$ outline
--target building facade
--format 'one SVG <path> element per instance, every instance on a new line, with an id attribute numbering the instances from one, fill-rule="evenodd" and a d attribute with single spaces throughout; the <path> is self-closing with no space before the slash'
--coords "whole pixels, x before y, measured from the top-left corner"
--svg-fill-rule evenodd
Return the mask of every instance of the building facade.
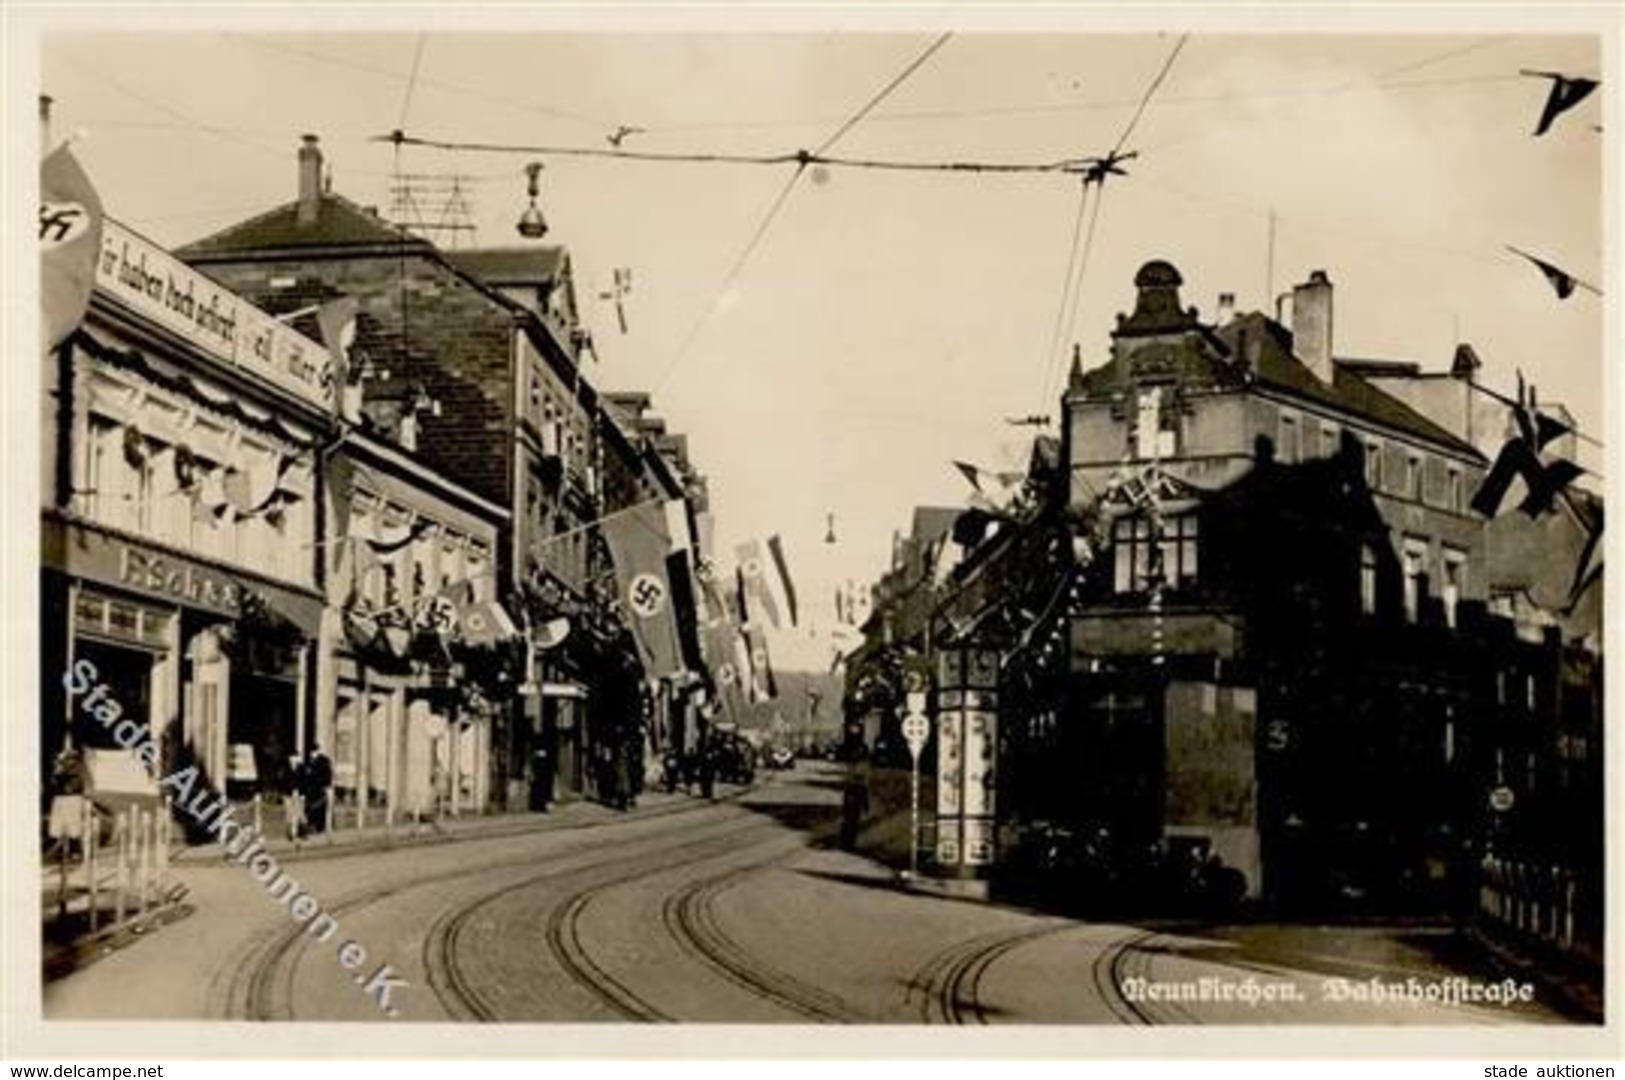
<path id="1" fill-rule="evenodd" d="M 506 511 L 433 472 L 398 447 L 359 431 L 349 431 L 327 457 L 328 496 L 322 545 L 327 587 L 318 663 L 317 737 L 333 764 L 336 824 L 360 827 L 475 812 L 488 806 L 492 739 L 500 729 L 501 712 L 521 689 L 522 666 L 503 654 L 507 645 L 490 637 L 471 641 L 459 615 L 495 602 L 500 572 L 496 548 L 507 521 Z"/>
<path id="2" fill-rule="evenodd" d="M 292 763 L 314 740 L 315 669 L 324 603 L 318 543 L 323 482 L 320 460 L 332 432 L 334 389 L 329 352 L 112 219 L 105 219 L 90 308 L 79 328 L 45 358 L 47 466 L 43 491 L 42 776 L 64 747 L 114 752 L 111 736 L 64 694 L 63 674 L 72 669 L 107 687 L 125 716 L 150 727 L 168 766 L 195 763 L 212 785 L 236 797 L 286 787 Z"/>
<path id="3" fill-rule="evenodd" d="M 578 323 L 567 251 L 544 245 L 445 252 L 329 190 L 317 139 L 308 135 L 298 153 L 295 200 L 186 247 L 186 260 L 252 296 L 268 310 L 293 313 L 345 299 L 358 309 L 347 380 L 360 396 L 359 427 L 506 515 L 496 543 L 496 595 L 517 621 L 557 630 L 558 640 L 538 632 L 522 686 L 490 735 L 488 803 L 497 809 L 541 808 L 553 796 L 595 794 L 617 756 L 632 753 L 646 741 L 643 701 L 623 688 L 640 664 L 616 612 L 607 552 L 592 525 L 611 509 L 604 489 L 605 403 L 581 370 L 588 339 Z"/>

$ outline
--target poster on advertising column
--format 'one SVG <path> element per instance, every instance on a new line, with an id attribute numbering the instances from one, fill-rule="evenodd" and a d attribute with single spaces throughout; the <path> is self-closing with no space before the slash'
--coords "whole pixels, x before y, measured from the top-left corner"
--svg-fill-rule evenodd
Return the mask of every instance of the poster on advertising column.
<path id="1" fill-rule="evenodd" d="M 962 751 L 963 765 L 963 862 L 969 866 L 983 866 L 991 864 L 994 858 L 994 832 L 997 714 L 984 711 L 969 711 L 965 713 Z"/>
<path id="2" fill-rule="evenodd" d="M 963 760 L 963 781 L 962 812 L 967 817 L 992 817 L 995 813 L 995 774 L 997 723 L 996 713 L 972 711 L 964 714 L 963 742 L 960 753 Z"/>
<path id="3" fill-rule="evenodd" d="M 959 825 L 962 814 L 964 713 L 957 711 L 944 711 L 937 714 L 937 816 L 938 822 L 937 861 L 943 865 L 956 863 L 960 860 Z"/>

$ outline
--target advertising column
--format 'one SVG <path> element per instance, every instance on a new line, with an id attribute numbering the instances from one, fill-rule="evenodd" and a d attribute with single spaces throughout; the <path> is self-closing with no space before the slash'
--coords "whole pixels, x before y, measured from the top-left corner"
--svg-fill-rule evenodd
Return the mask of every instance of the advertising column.
<path id="1" fill-rule="evenodd" d="M 974 876 L 995 861 L 999 659 L 996 650 L 952 647 L 939 654 L 937 705 L 937 833 L 936 860 L 939 870 L 953 875 Z"/>

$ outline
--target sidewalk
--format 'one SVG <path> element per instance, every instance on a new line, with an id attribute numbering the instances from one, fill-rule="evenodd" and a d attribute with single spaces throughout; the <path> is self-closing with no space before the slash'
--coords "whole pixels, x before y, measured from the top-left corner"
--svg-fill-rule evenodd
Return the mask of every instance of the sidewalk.
<path id="1" fill-rule="evenodd" d="M 508 836 L 559 828 L 580 828 L 630 818 L 659 815 L 703 804 L 702 798 L 681 793 L 645 792 L 634 809 L 623 812 L 584 798 L 556 804 L 546 813 L 520 812 L 457 816 L 419 822 L 397 822 L 389 829 L 380 821 L 363 829 L 347 828 L 295 841 L 274 833 L 266 836 L 262 848 L 283 862 L 348 855 L 423 845 Z M 213 843 L 175 847 L 171 856 L 171 865 L 183 865 L 220 859 L 220 848 Z"/>
<path id="2" fill-rule="evenodd" d="M 349 829 L 295 843 L 283 837 L 269 837 L 263 847 L 282 863 L 329 858 L 414 847 L 590 827 L 621 821 L 662 816 L 709 804 L 695 794 L 644 792 L 635 808 L 624 812 L 584 798 L 556 805 L 547 813 L 512 813 L 446 818 L 438 822 L 400 823 L 387 832 L 381 824 L 362 830 Z M 115 927 L 109 911 L 97 933 L 89 933 L 81 889 L 67 925 L 56 926 L 55 895 L 45 897 L 42 949 L 44 976 L 47 983 L 62 978 L 195 913 L 197 909 L 184 889 L 167 890 L 158 904 L 144 912 L 134 913 Z M 221 848 L 214 843 L 189 847 L 175 846 L 168 862 L 172 870 L 220 862 Z M 717 801 L 731 800 L 747 789 L 719 786 Z"/>

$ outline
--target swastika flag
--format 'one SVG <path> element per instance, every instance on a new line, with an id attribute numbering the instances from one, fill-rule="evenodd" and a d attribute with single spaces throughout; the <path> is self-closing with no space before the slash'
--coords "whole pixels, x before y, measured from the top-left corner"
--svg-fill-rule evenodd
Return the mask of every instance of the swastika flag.
<path id="1" fill-rule="evenodd" d="M 46 348 L 54 348 L 77 328 L 89 304 L 100 254 L 103 208 L 93 185 L 65 144 L 52 151 L 41 164 L 39 221 L 42 321 Z"/>
<path id="2" fill-rule="evenodd" d="M 685 671 L 667 560 L 672 548 L 665 507 L 660 502 L 650 502 L 608 515 L 598 524 L 613 560 L 619 604 L 625 621 L 637 641 L 648 673 L 656 677 Z"/>

